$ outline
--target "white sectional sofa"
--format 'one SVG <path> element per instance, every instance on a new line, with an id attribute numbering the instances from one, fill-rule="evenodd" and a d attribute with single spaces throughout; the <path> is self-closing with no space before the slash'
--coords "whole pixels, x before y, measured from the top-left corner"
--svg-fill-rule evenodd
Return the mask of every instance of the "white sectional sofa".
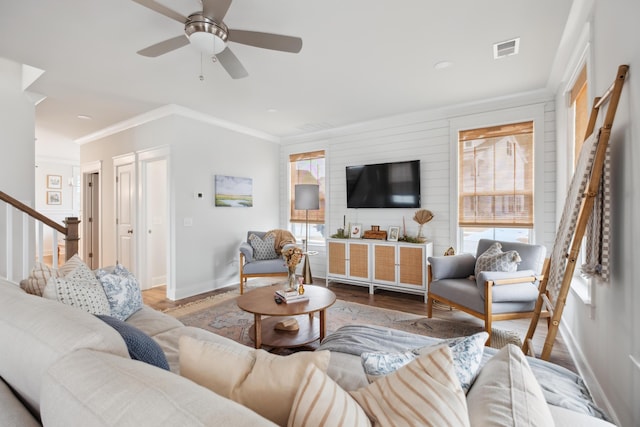
<path id="1" fill-rule="evenodd" d="M 3 344 L 0 353 L 0 425 L 27 427 L 40 425 L 65 427 L 80 426 L 269 426 L 275 424 L 257 413 L 180 375 L 180 337 L 188 336 L 200 342 L 231 350 L 240 355 L 250 353 L 254 350 L 204 330 L 185 326 L 176 319 L 145 306 L 127 319 L 126 323 L 143 331 L 159 344 L 165 353 L 171 372 L 130 358 L 127 346 L 119 333 L 95 316 L 76 308 L 26 293 L 15 284 L 0 280 L 0 340 Z M 353 390 L 368 385 L 359 356 L 332 351 L 327 372 L 344 390 Z M 562 408 L 551 408 L 551 414 L 557 425 L 612 426 L 607 422 Z M 223 361 L 230 366 L 236 366 L 243 357 Z M 201 367 L 205 373 L 209 366 L 217 366 L 214 359 Z"/>

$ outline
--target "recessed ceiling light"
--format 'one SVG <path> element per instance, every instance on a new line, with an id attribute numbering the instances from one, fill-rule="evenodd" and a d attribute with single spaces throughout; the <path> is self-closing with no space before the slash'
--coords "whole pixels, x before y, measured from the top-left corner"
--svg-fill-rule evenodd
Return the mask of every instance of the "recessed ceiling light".
<path id="1" fill-rule="evenodd" d="M 274 108 L 271 108 L 267 109 L 267 112 L 270 113 L 274 113 L 278 112 L 278 110 Z"/>
<path id="2" fill-rule="evenodd" d="M 87 120 L 92 120 L 92 117 L 88 115 L 80 114 L 78 115 L 77 116 L 78 119 Z"/>
<path id="3" fill-rule="evenodd" d="M 453 66 L 453 62 L 449 61 L 441 61 L 434 64 L 434 68 L 437 70 L 445 69 L 450 67 Z"/>

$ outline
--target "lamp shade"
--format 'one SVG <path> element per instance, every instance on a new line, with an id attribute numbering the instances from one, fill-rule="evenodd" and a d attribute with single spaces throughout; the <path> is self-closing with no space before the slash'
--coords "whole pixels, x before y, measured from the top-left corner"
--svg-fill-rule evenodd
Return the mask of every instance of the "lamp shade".
<path id="1" fill-rule="evenodd" d="M 295 191 L 294 208 L 297 210 L 316 210 L 320 209 L 319 202 L 319 185 L 315 184 L 296 184 L 295 187 Z"/>

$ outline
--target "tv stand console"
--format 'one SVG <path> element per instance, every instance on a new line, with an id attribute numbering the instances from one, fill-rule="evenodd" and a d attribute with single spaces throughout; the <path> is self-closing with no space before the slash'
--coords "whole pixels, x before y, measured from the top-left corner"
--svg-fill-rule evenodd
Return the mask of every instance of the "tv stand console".
<path id="1" fill-rule="evenodd" d="M 427 297 L 427 258 L 433 254 L 433 243 L 429 241 L 422 243 L 393 242 L 369 239 L 327 239 L 327 283 L 332 281 L 369 287 L 369 293 L 373 294 L 376 288 L 423 295 L 426 303 Z"/>

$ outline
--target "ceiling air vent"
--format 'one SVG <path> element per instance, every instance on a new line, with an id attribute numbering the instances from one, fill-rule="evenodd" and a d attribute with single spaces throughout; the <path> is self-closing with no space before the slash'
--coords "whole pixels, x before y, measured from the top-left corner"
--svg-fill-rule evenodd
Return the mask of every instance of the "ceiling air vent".
<path id="1" fill-rule="evenodd" d="M 501 42 L 493 44 L 494 59 L 498 59 L 517 54 L 519 53 L 519 44 L 520 38 L 516 38 L 511 40 Z"/>

